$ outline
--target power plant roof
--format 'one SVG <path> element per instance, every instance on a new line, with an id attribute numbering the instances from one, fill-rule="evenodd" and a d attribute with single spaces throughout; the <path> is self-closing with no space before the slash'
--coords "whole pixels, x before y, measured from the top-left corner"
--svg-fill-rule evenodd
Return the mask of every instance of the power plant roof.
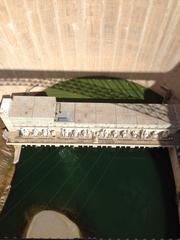
<path id="1" fill-rule="evenodd" d="M 13 99 L 10 111 L 9 112 L 9 117 L 28 118 L 54 118 L 55 115 L 56 99 L 55 97 L 47 97 L 49 98 L 42 96 L 14 96 Z"/>

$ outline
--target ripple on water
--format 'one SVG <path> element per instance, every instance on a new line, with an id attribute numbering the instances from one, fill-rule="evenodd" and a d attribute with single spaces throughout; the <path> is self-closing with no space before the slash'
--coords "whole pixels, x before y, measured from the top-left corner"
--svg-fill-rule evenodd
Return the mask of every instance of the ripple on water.
<path id="1" fill-rule="evenodd" d="M 0 235 L 9 236 L 21 236 L 26 224 L 27 214 L 33 207 L 37 208 L 43 206 L 46 208 L 69 214 L 86 234 L 90 234 L 99 237 L 166 237 L 177 237 L 179 229 L 177 211 L 175 203 L 175 190 L 170 163 L 167 150 L 161 149 L 152 150 L 148 149 L 129 149 L 91 148 L 72 148 L 68 147 L 52 148 L 42 148 L 40 149 L 27 147 L 22 150 L 20 161 L 12 185 L 12 189 L 0 220 Z M 168 188 L 166 183 L 169 183 Z"/>

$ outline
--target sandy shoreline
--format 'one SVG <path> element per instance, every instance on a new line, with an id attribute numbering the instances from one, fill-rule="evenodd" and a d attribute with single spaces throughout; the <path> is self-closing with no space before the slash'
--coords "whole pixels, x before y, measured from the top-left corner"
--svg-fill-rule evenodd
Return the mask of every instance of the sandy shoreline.
<path id="1" fill-rule="evenodd" d="M 74 223 L 68 218 L 64 215 L 55 211 L 47 210 L 43 210 L 35 215 L 30 223 L 25 237 L 28 238 L 80 238 L 80 231 L 76 224 Z"/>

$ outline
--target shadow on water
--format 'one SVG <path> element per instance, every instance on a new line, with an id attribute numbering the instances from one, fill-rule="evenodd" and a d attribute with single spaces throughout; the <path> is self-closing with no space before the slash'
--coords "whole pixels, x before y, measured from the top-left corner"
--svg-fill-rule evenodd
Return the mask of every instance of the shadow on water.
<path id="1" fill-rule="evenodd" d="M 74 101 L 97 102 L 118 102 L 131 103 L 135 102 L 138 103 L 153 103 L 162 102 L 162 97 L 151 90 L 132 82 L 130 82 L 124 79 L 119 79 L 103 77 L 93 76 L 95 77 L 88 77 L 73 79 L 61 82 L 52 86 L 46 90 L 47 95 L 52 96 L 56 96 L 59 101 Z"/>
<path id="2" fill-rule="evenodd" d="M 162 194 L 164 211 L 165 209 L 164 215 L 166 234 L 170 239 L 172 236 L 176 236 L 176 237 L 180 236 L 180 232 L 178 215 L 177 206 L 177 199 L 176 194 L 175 183 L 172 168 L 170 159 L 166 156 L 169 156 L 168 149 L 159 149 L 158 151 L 155 149 L 151 149 L 150 152 L 151 155 L 153 160 L 153 163 L 157 172 L 161 186 L 160 190 Z"/>
<path id="3" fill-rule="evenodd" d="M 97 76 L 101 77 L 103 76 L 107 76 L 107 78 L 129 79 L 138 80 L 155 81 L 157 85 L 161 86 L 167 83 L 167 87 L 171 88 L 172 85 L 177 86 L 177 79 L 180 73 L 180 63 L 178 62 L 176 66 L 173 67 L 170 71 L 164 72 L 139 72 L 125 71 L 127 72 L 119 71 L 115 72 L 105 71 L 97 72 L 99 71 L 73 71 L 69 70 L 65 71 L 35 70 L 8 69 L 0 69 L 0 85 L 31 85 L 29 86 L 42 85 L 46 86 L 47 82 L 50 86 L 62 79 L 69 79 L 87 76 Z M 156 90 L 153 86 L 152 88 L 154 89 Z"/>

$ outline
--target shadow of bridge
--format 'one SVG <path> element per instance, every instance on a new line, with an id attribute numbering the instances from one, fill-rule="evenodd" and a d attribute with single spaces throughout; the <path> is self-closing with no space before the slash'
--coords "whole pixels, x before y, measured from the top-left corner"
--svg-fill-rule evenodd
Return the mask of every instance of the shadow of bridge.
<path id="1" fill-rule="evenodd" d="M 178 63 L 173 69 L 167 72 L 113 72 L 81 71 L 52 71 L 32 70 L 28 70 L 12 69 L 14 70 L 6 69 L 0 70 L 0 85 L 11 86 L 37 86 L 48 87 L 58 83 L 61 81 L 80 77 L 95 76 L 99 77 L 103 76 L 107 77 L 113 78 L 117 78 L 120 80 L 125 79 L 143 81 L 153 81 L 154 83 L 152 87 L 152 90 L 159 92 L 162 94 L 167 90 L 164 88 L 171 89 L 173 95 L 174 93 L 174 89 L 180 88 L 180 84 L 177 80 L 180 75 L 180 63 Z M 107 94 L 105 90 L 101 95 Z M 117 88 L 122 86 L 116 84 Z M 86 78 L 86 83 L 88 80 Z"/>

